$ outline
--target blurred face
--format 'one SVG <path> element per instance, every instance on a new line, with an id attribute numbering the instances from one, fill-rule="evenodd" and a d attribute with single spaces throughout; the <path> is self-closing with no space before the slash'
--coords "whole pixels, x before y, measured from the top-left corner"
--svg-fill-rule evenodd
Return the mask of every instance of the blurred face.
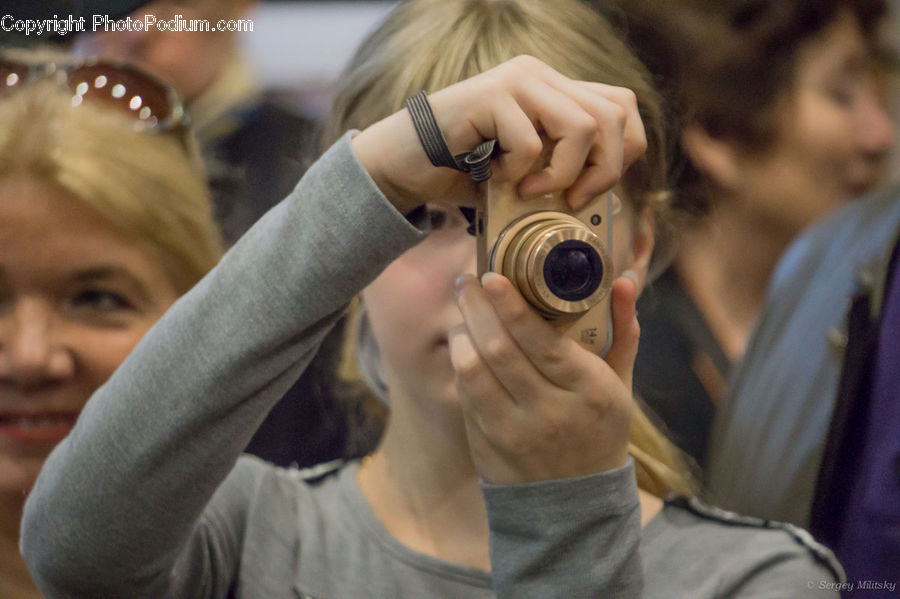
<path id="1" fill-rule="evenodd" d="M 19 492 L 28 491 L 49 451 L 68 433 L 87 399 L 114 371 L 146 331 L 178 296 L 154 254 L 112 229 L 98 214 L 62 189 L 30 178 L 0 179 L 0 491 Z"/>
<path id="2" fill-rule="evenodd" d="M 396 393 L 409 398 L 420 398 L 432 405 L 456 405 L 455 375 L 449 358 L 448 333 L 450 328 L 464 322 L 455 298 L 455 281 L 462 274 L 476 274 L 476 257 L 475 238 L 466 232 L 468 224 L 458 208 L 450 205 L 428 204 L 434 230 L 426 239 L 406 252 L 388 266 L 363 292 L 363 299 L 380 353 L 384 375 L 392 396 L 392 406 Z M 629 268 L 640 270 L 635 263 L 640 258 L 648 258 L 652 247 L 652 226 L 639 236 L 633 234 L 630 215 L 626 208 L 614 219 L 613 258 L 615 272 L 620 273 Z"/>
<path id="3" fill-rule="evenodd" d="M 234 36 L 226 32 L 174 31 L 160 31 L 155 27 L 145 31 L 99 31 L 79 38 L 76 46 L 82 54 L 126 61 L 136 64 L 173 85 L 181 97 L 190 102 L 214 81 L 222 67 L 229 58 Z M 183 2 L 159 0 L 147 4 L 129 15 L 132 19 L 144 21 L 145 17 L 150 16 L 158 22 L 171 22 L 178 14 L 186 21 L 206 19 L 214 26 L 219 19 L 241 18 L 241 11 L 237 9 L 222 10 L 216 8 L 216 0 L 198 0 Z"/>
<path id="4" fill-rule="evenodd" d="M 363 292 L 363 299 L 380 353 L 385 378 L 392 395 L 398 391 L 407 396 L 441 397 L 445 400 L 454 398 L 452 366 L 449 359 L 448 330 L 464 320 L 455 302 L 455 280 L 463 274 L 476 272 L 474 239 L 466 232 L 467 222 L 459 210 L 451 205 L 429 204 L 429 208 L 433 230 L 427 238 L 392 262 Z"/>
<path id="5" fill-rule="evenodd" d="M 804 47 L 799 56 L 793 93 L 779 109 L 780 130 L 774 145 L 761 153 L 737 155 L 738 185 L 747 192 L 753 208 L 768 226 L 776 227 L 791 236 L 845 201 L 870 189 L 878 182 L 882 160 L 893 143 L 893 125 L 886 112 L 871 70 L 866 42 L 854 15 L 845 11 L 830 27 Z"/>

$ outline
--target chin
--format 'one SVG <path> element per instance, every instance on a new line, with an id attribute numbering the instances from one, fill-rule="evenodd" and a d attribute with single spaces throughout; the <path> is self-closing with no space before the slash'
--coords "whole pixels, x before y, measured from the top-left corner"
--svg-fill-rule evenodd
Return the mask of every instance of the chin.
<path id="1" fill-rule="evenodd" d="M 455 379 L 455 373 L 450 366 L 448 361 L 446 370 L 442 368 L 439 372 L 431 371 L 427 374 L 425 378 L 420 379 L 419 389 L 421 393 L 419 394 L 420 400 L 432 406 L 440 406 L 441 409 L 448 408 L 454 410 L 459 410 L 459 401 Z"/>
<path id="2" fill-rule="evenodd" d="M 18 458 L 3 454 L 0 458 L 0 495 L 19 494 L 23 500 L 34 484 L 46 458 Z"/>

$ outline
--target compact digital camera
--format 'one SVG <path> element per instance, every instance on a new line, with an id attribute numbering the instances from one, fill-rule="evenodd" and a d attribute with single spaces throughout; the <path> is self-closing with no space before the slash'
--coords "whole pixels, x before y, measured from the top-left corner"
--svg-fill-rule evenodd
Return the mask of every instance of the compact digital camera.
<path id="1" fill-rule="evenodd" d="M 481 185 L 483 199 L 475 215 L 475 229 L 479 278 L 484 272 L 493 271 L 509 278 L 535 310 L 558 327 L 568 336 L 598 355 L 605 355 L 612 342 L 610 293 L 613 276 L 612 256 L 614 201 L 612 192 L 604 194 L 577 211 L 572 212 L 561 193 L 548 194 L 541 198 L 523 201 L 516 197 L 514 184 L 490 179 Z"/>

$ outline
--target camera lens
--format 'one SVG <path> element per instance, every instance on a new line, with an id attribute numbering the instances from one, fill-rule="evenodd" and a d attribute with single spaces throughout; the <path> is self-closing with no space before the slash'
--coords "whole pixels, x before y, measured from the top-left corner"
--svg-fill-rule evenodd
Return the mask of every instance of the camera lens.
<path id="1" fill-rule="evenodd" d="M 553 294 L 566 301 L 580 301 L 590 297 L 599 286 L 603 278 L 603 264 L 601 258 L 592 246 L 582 241 L 576 240 L 570 240 L 560 243 L 551 249 L 544 262 L 543 276 L 548 288 Z"/>
<path id="2" fill-rule="evenodd" d="M 499 272 L 508 277 L 531 305 L 546 318 L 551 319 L 571 317 L 582 314 L 594 307 L 607 295 L 609 288 L 609 256 L 603 241 L 581 222 L 567 214 L 547 211 L 527 215 L 522 222 L 512 222 L 494 245 L 490 259 Z"/>

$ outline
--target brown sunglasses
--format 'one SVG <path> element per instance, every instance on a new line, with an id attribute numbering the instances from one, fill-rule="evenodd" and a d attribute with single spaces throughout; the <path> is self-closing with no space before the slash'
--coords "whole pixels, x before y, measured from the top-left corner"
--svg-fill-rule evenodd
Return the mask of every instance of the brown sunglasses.
<path id="1" fill-rule="evenodd" d="M 169 131 L 187 128 L 187 115 L 182 102 L 173 88 L 161 80 L 129 64 L 104 60 L 61 62 L 41 62 L 29 63 L 0 56 L 0 98 L 39 80 L 50 78 L 55 80 L 64 88 L 72 92 L 73 107 L 85 102 L 107 106 L 133 119 L 137 130 Z"/>

